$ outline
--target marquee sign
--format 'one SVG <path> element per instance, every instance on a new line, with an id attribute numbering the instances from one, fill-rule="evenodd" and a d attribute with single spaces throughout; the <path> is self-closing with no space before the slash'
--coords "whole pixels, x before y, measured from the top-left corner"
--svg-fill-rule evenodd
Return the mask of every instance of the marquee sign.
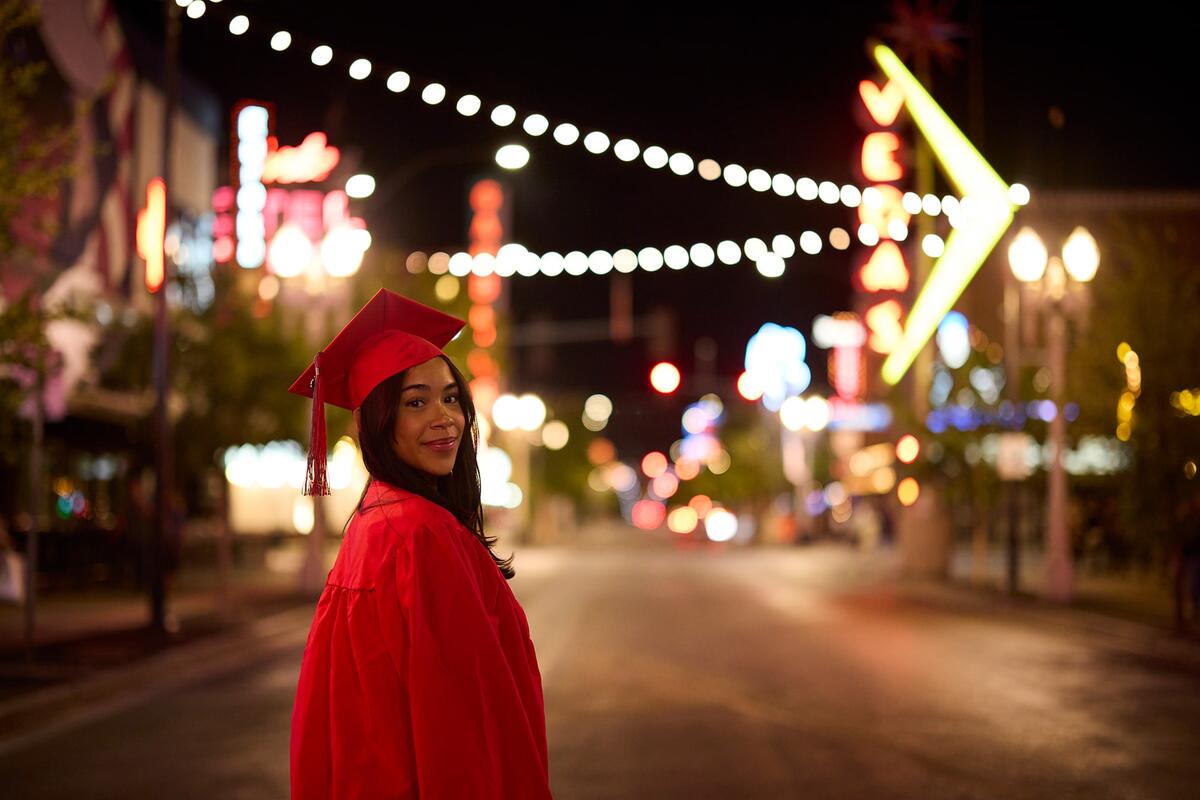
<path id="1" fill-rule="evenodd" d="M 322 271 L 333 277 L 345 277 L 356 273 L 371 242 L 364 220 L 350 215 L 349 198 L 344 190 L 321 187 L 341 161 L 339 149 L 329 146 L 324 132 L 309 133 L 299 145 L 280 147 L 274 134 L 274 110 L 266 104 L 246 101 L 234 108 L 231 148 L 232 185 L 218 188 L 213 194 L 213 259 L 218 263 L 236 263 L 246 269 L 264 268 L 281 278 L 295 277 L 311 271 Z"/>

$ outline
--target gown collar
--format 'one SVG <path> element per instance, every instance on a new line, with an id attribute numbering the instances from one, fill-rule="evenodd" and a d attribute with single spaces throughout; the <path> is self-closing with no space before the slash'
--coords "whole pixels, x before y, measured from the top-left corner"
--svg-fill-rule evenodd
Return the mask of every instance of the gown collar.
<path id="1" fill-rule="evenodd" d="M 411 497 L 418 496 L 409 491 L 377 479 L 373 478 L 369 480 L 366 492 L 366 506 L 381 502 L 393 502 Z"/>

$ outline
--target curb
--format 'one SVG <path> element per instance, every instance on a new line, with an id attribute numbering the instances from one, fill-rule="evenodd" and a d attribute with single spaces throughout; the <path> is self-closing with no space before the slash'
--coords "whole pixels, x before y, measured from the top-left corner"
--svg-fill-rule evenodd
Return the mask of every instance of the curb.
<path id="1" fill-rule="evenodd" d="M 1200 640 L 1152 623 L 1134 620 L 1072 605 L 1054 605 L 1038 597 L 1019 595 L 1015 597 L 993 591 L 983 591 L 966 586 L 912 578 L 902 579 L 896 584 L 898 591 L 911 599 L 932 604 L 950 604 L 959 609 L 969 608 L 993 614 L 1008 613 L 1019 619 L 1036 619 L 1060 628 L 1106 638 L 1112 646 L 1146 656 L 1164 656 L 1191 662 L 1200 670 Z"/>

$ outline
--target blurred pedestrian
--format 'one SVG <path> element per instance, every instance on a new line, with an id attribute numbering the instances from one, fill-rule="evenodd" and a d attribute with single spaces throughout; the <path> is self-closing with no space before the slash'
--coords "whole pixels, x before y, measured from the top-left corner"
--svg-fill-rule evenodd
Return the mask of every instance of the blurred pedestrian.
<path id="1" fill-rule="evenodd" d="M 505 580 L 514 577 L 511 561 L 492 552 L 495 540 L 484 533 L 477 455 L 479 429 L 469 388 L 462 374 L 441 350 L 465 324 L 460 320 L 382 289 L 316 358 L 290 391 L 313 397 L 313 423 L 306 493 L 326 494 L 324 402 L 354 410 L 363 460 L 371 477 L 352 517 L 316 611 L 302 663 L 291 729 L 291 792 L 293 798 L 550 798 L 541 680 L 526 618 Z"/>
<path id="2" fill-rule="evenodd" d="M 0 516 L 0 602 L 8 602 L 20 605 L 24 604 L 25 594 L 25 561 L 17 551 L 9 534 L 4 518 Z"/>

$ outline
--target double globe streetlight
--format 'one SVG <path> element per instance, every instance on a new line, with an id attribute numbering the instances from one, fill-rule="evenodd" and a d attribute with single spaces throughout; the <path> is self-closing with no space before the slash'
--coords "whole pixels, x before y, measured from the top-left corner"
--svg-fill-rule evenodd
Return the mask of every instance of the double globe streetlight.
<path id="1" fill-rule="evenodd" d="M 1031 288 L 1040 301 L 1048 305 L 1050 312 L 1047 332 L 1049 369 L 1051 374 L 1051 399 L 1054 405 L 1054 413 L 1047 436 L 1051 446 L 1051 458 L 1049 466 L 1046 529 L 1046 596 L 1054 601 L 1067 602 L 1072 596 L 1073 572 L 1070 539 L 1067 523 L 1067 487 L 1063 456 L 1065 440 L 1065 402 L 1066 314 L 1081 309 L 1082 287 L 1093 280 L 1098 270 L 1100 255 L 1096 241 L 1086 228 L 1078 226 L 1061 246 L 1061 256 L 1051 256 L 1039 234 L 1030 227 L 1021 228 L 1008 250 L 1010 268 L 1017 279 Z"/>

